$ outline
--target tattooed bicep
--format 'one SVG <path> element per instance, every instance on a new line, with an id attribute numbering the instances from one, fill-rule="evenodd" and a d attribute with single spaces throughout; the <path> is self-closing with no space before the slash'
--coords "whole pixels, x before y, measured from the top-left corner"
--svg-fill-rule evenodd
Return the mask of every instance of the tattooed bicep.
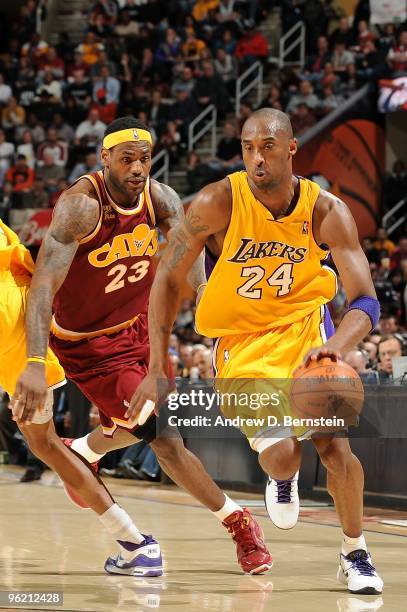
<path id="1" fill-rule="evenodd" d="M 54 212 L 53 219 L 50 228 L 50 233 L 55 240 L 63 244 L 67 244 L 79 241 L 85 236 L 93 231 L 98 223 L 100 214 L 100 208 L 98 202 L 94 199 L 84 194 L 67 194 L 59 200 Z"/>

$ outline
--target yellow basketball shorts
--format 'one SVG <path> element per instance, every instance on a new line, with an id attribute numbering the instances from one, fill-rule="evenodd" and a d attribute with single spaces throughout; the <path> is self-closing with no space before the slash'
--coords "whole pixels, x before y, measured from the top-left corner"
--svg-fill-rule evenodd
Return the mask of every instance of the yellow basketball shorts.
<path id="1" fill-rule="evenodd" d="M 323 305 L 304 318 L 291 324 L 255 333 L 225 336 L 217 340 L 214 350 L 214 361 L 216 380 L 216 390 L 220 393 L 222 412 L 225 417 L 232 419 L 246 436 L 254 450 L 261 452 L 271 445 L 287 437 L 306 438 L 309 428 L 294 428 L 284 425 L 284 417 L 291 416 L 288 398 L 291 377 L 296 368 L 300 366 L 307 352 L 311 349 L 322 345 L 327 340 L 327 319 L 330 315 Z"/>
<path id="2" fill-rule="evenodd" d="M 12 397 L 18 378 L 26 364 L 26 348 L 25 317 L 27 298 L 29 287 L 27 283 L 27 278 L 16 278 L 5 281 L 0 280 L 0 387 Z M 48 348 L 46 360 L 46 376 L 50 390 L 65 383 L 65 374 L 54 353 Z M 51 415 L 37 414 L 32 422 L 45 422 L 52 417 L 52 410 Z"/>

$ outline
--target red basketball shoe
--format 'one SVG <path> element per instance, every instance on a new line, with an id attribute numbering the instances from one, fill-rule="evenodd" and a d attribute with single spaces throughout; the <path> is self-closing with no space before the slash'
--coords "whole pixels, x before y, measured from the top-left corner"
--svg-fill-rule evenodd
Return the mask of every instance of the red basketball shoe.
<path id="1" fill-rule="evenodd" d="M 66 483 L 62 481 L 65 492 L 70 501 L 82 509 L 89 509 L 88 504 L 79 497 L 72 488 L 69 487 Z M 97 475 L 98 469 L 98 462 L 90 464 L 85 458 L 81 457 L 84 463 Z M 70 448 L 74 440 L 69 438 L 61 438 L 62 441 L 66 446 Z"/>
<path id="2" fill-rule="evenodd" d="M 252 574 L 258 574 L 265 573 L 271 569 L 273 563 L 272 558 L 263 540 L 263 533 L 260 526 L 248 510 L 246 508 L 242 511 L 236 511 L 226 518 L 223 524 L 232 535 L 232 538 L 236 544 L 238 561 L 245 573 Z"/>

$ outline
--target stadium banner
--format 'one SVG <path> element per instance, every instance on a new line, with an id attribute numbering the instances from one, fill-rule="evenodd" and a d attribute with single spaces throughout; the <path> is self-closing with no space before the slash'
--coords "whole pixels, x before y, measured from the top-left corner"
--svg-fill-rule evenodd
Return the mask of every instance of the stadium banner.
<path id="1" fill-rule="evenodd" d="M 370 0 L 370 11 L 371 9 L 370 23 L 373 24 L 401 23 L 407 19 L 407 7 L 406 0 Z"/>
<path id="2" fill-rule="evenodd" d="M 387 113 L 402 110 L 407 110 L 407 76 L 403 76 L 392 79 L 385 79 L 379 80 L 379 87 L 378 108 L 379 112 Z"/>
<path id="3" fill-rule="evenodd" d="M 374 234 L 377 226 L 380 222 L 380 207 L 384 168 L 385 146 L 385 135 L 383 129 L 375 123 L 367 120 L 350 120 L 329 129 L 300 148 L 294 159 L 294 171 L 298 174 L 314 180 L 344 201 L 349 207 L 357 223 L 360 238 Z"/>
<path id="4" fill-rule="evenodd" d="M 52 209 L 25 209 L 21 210 L 15 209 L 10 210 L 10 226 L 18 235 L 22 243 L 28 246 L 40 246 L 43 238 L 51 222 L 52 216 Z"/>

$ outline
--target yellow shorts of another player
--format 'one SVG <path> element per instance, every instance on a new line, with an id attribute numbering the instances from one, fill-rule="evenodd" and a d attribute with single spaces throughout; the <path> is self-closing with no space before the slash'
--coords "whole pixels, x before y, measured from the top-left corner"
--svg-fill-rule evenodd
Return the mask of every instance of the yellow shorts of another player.
<path id="1" fill-rule="evenodd" d="M 12 397 L 19 376 L 25 367 L 27 358 L 26 349 L 25 318 L 29 281 L 29 277 L 15 277 L 8 271 L 0 271 L 0 387 Z M 52 351 L 48 349 L 46 360 L 46 378 L 50 389 L 56 388 L 65 383 L 65 377 L 63 369 Z M 52 417 L 48 410 L 48 414 L 39 414 L 34 417 L 33 423 L 45 422 Z"/>
<path id="2" fill-rule="evenodd" d="M 216 389 L 221 395 L 222 414 L 227 418 L 234 419 L 234 425 L 238 426 L 248 439 L 252 448 L 258 452 L 287 437 L 306 437 L 310 427 L 293 427 L 287 424 L 291 415 L 288 398 L 292 374 L 301 364 L 306 353 L 312 348 L 320 346 L 326 341 L 324 325 L 325 308 L 321 306 L 304 318 L 291 324 L 260 332 L 227 336 L 217 339 L 214 351 L 214 364 L 216 368 Z"/>

